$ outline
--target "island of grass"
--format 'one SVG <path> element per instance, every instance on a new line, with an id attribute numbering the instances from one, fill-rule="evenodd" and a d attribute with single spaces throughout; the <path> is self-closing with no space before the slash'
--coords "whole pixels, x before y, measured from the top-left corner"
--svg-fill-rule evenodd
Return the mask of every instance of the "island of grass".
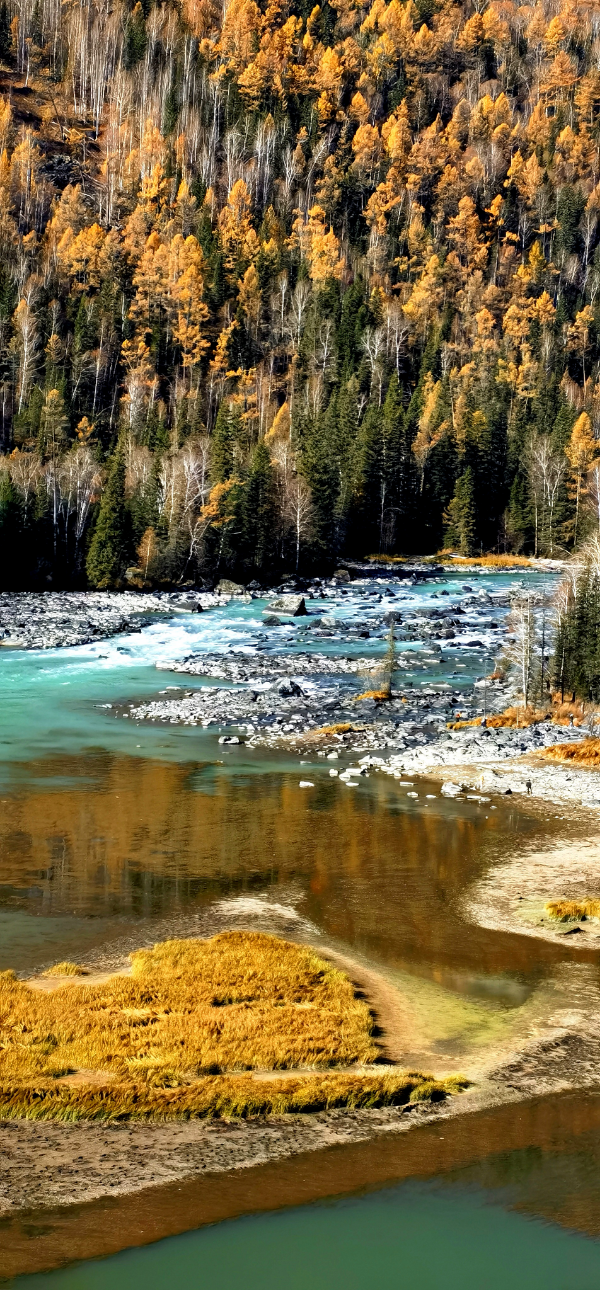
<path id="1" fill-rule="evenodd" d="M 0 1118 L 21 1117 L 40 1119 L 157 1119 L 255 1115 L 314 1111 L 335 1107 L 369 1107 L 439 1099 L 465 1086 L 457 1077 L 440 1083 L 425 1074 L 372 1067 L 380 1055 L 374 1040 L 372 1014 L 347 977 L 307 948 L 259 933 L 230 932 L 205 940 L 171 940 L 131 954 L 131 972 L 88 984 L 75 965 L 57 965 L 72 972 L 48 990 L 37 989 L 8 972 L 0 973 Z"/>

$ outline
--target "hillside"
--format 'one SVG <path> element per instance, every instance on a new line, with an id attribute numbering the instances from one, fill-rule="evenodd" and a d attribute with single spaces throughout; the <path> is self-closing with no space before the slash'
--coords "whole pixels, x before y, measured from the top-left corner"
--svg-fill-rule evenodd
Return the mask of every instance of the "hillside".
<path id="1" fill-rule="evenodd" d="M 375 0 L 370 8 L 339 0 L 319 6 L 232 0 L 224 11 L 210 0 L 131 6 L 118 0 L 26 0 L 0 6 L 0 577 L 3 586 L 120 585 L 163 585 L 229 572 L 248 581 L 286 570 L 326 567 L 345 555 L 440 549 L 562 553 L 598 529 L 600 510 L 599 288 L 600 284 L 600 9 L 591 3 L 527 6 L 496 0 L 483 10 L 439 0 Z"/>

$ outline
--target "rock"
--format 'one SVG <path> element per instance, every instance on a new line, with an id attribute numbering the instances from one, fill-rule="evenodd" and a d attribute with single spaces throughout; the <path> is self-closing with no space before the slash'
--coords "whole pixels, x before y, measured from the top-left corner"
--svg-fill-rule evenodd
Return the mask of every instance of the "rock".
<path id="1" fill-rule="evenodd" d="M 314 787 L 314 783 L 313 783 L 309 781 L 300 781 L 299 783 L 299 787 L 302 788 L 309 788 Z"/>
<path id="2" fill-rule="evenodd" d="M 282 620 L 274 614 L 264 613 L 263 616 L 263 624 L 267 626 L 282 626 Z"/>
<path id="3" fill-rule="evenodd" d="M 236 583 L 229 579 L 224 578 L 220 580 L 215 589 L 218 594 L 234 596 L 235 595 L 245 594 L 246 588 L 242 585 Z"/>
<path id="4" fill-rule="evenodd" d="M 145 581 L 143 570 L 137 567 L 130 567 L 125 570 L 124 579 L 128 585 L 141 589 L 148 585 Z"/>
<path id="5" fill-rule="evenodd" d="M 306 615 L 307 612 L 304 597 L 295 595 L 282 595 L 270 603 L 267 608 L 268 611 L 295 617 Z"/>
<path id="6" fill-rule="evenodd" d="M 462 792 L 462 787 L 452 782 L 444 782 L 441 787 L 440 791 L 442 795 L 453 798 L 459 796 Z"/>
<path id="7" fill-rule="evenodd" d="M 277 689 L 278 693 L 283 696 L 289 696 L 294 695 L 299 696 L 303 694 L 301 688 L 293 679 L 284 679 L 278 684 Z"/>
<path id="8" fill-rule="evenodd" d="M 351 578 L 349 573 L 347 569 L 343 568 L 339 568 L 334 572 L 333 577 L 341 581 L 346 582 L 350 582 Z"/>

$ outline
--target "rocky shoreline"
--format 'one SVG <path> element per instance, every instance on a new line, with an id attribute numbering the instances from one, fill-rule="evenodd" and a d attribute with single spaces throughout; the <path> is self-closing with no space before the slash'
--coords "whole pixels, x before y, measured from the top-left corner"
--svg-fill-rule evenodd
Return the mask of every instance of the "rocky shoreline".
<path id="1" fill-rule="evenodd" d="M 52 649 L 77 646 L 99 641 L 124 633 L 139 632 L 161 616 L 197 612 L 227 603 L 228 596 L 186 589 L 180 592 L 155 592 L 144 594 L 129 592 L 0 592 L 0 645 L 16 649 Z"/>

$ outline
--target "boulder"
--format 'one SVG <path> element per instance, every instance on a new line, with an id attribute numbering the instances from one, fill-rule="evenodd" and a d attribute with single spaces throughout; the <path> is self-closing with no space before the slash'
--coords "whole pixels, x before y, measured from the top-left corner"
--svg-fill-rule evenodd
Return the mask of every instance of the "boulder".
<path id="1" fill-rule="evenodd" d="M 229 579 L 224 578 L 220 580 L 215 589 L 218 594 L 229 595 L 231 596 L 245 594 L 246 589 L 243 585 L 235 583 L 235 582 Z"/>
<path id="2" fill-rule="evenodd" d="M 142 589 L 151 585 L 151 584 L 145 581 L 143 570 L 137 567 L 130 567 L 125 571 L 124 578 L 129 587 L 135 587 L 138 589 Z"/>
<path id="3" fill-rule="evenodd" d="M 442 795 L 453 798 L 462 794 L 462 786 L 452 782 L 446 782 L 442 784 L 440 791 Z"/>
<path id="4" fill-rule="evenodd" d="M 263 618 L 263 624 L 267 626 L 278 626 L 282 625 L 282 620 L 274 614 L 268 613 L 264 613 Z"/>
<path id="5" fill-rule="evenodd" d="M 350 582 L 351 580 L 350 574 L 346 568 L 339 568 L 333 573 L 333 577 L 340 581 L 345 582 Z"/>
<path id="6" fill-rule="evenodd" d="M 288 595 L 281 595 L 267 606 L 267 611 L 294 617 L 306 615 L 307 612 L 304 597 L 298 595 L 290 594 Z"/>

